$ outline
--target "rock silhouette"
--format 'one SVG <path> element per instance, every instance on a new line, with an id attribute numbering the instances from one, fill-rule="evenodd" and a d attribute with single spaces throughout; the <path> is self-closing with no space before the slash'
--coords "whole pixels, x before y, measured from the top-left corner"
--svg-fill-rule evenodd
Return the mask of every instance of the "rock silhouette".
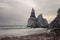
<path id="1" fill-rule="evenodd" d="M 42 28 L 44 28 L 48 26 L 48 24 L 47 20 L 43 18 L 42 14 L 40 14 L 37 18 L 35 15 L 35 11 L 32 7 L 31 15 L 29 19 L 28 18 L 28 22 L 27 27 L 36 28 L 44 27 Z"/>

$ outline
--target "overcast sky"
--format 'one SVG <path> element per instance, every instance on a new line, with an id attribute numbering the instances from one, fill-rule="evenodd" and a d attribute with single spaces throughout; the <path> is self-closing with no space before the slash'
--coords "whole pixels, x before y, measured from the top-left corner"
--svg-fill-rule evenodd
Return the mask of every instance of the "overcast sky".
<path id="1" fill-rule="evenodd" d="M 31 13 L 31 9 L 34 8 L 35 10 L 36 16 L 37 16 L 42 13 L 44 18 L 46 18 L 47 19 L 49 23 L 56 17 L 58 8 L 60 8 L 60 0 L 0 0 L 0 25 L 26 25 L 27 23 L 28 18 L 29 18 Z"/>

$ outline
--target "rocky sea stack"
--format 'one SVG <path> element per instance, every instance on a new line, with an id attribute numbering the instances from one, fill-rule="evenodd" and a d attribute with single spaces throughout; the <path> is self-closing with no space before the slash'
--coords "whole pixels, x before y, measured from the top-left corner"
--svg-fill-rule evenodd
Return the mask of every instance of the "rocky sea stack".
<path id="1" fill-rule="evenodd" d="M 28 22 L 27 27 L 36 28 L 46 28 L 48 25 L 48 23 L 46 19 L 44 18 L 43 17 L 41 13 L 37 18 L 35 15 L 35 11 L 32 7 L 31 15 L 29 19 L 28 18 Z"/>
<path id="2" fill-rule="evenodd" d="M 27 27 L 36 28 L 37 24 L 36 23 L 37 19 L 35 15 L 35 11 L 32 7 L 31 15 L 29 19 L 28 18 L 28 22 Z"/>

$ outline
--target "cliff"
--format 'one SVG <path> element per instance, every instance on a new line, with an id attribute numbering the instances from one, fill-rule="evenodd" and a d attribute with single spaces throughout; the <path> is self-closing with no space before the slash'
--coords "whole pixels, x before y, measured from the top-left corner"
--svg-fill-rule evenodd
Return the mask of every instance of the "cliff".
<path id="1" fill-rule="evenodd" d="M 57 17 L 49 24 L 54 28 L 60 28 L 60 7 L 57 12 Z"/>
<path id="2" fill-rule="evenodd" d="M 29 19 L 28 18 L 28 22 L 27 27 L 35 28 L 38 27 L 36 23 L 37 18 L 36 18 L 34 9 L 32 7 L 31 15 Z"/>

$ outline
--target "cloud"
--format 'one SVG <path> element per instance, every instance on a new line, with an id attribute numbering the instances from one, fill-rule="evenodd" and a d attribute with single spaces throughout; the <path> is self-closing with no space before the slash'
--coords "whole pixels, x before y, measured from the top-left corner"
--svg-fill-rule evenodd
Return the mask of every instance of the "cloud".
<path id="1" fill-rule="evenodd" d="M 45 18 L 49 21 L 47 22 L 50 22 L 56 17 L 58 8 L 60 7 L 60 0 L 0 0 L 0 23 L 1 21 L 0 25 L 4 25 L 7 24 L 5 25 L 13 24 L 11 25 L 15 24 L 19 24 L 22 25 L 20 24 L 24 25 L 27 24 L 27 21 L 30 16 L 31 12 L 30 14 L 31 11 L 31 8 L 34 8 L 36 13 L 36 17 L 37 16 L 42 13 L 44 17 Z"/>

